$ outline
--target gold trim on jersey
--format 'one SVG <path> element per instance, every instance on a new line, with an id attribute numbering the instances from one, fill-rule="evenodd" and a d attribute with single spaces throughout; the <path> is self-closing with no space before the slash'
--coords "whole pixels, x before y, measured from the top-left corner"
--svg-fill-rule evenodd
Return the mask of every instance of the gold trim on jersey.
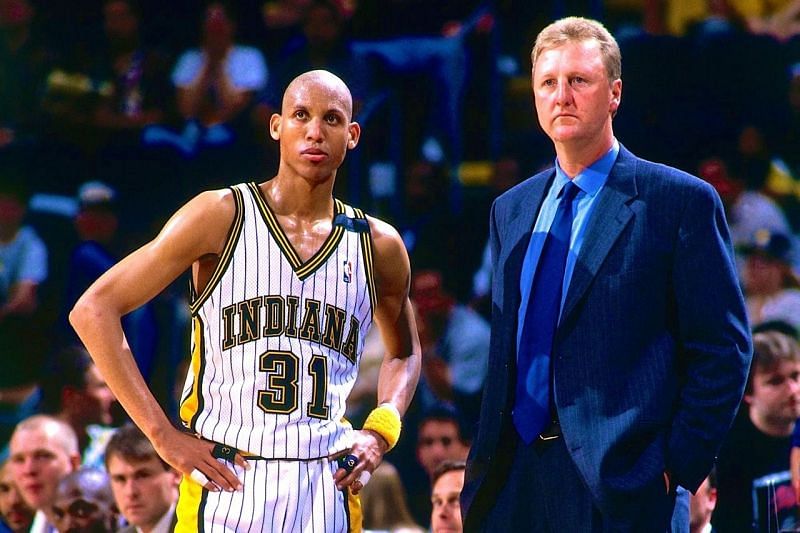
<path id="1" fill-rule="evenodd" d="M 348 529 L 349 533 L 361 533 L 363 530 L 363 517 L 361 499 L 359 495 L 354 495 L 349 489 L 345 491 L 346 495 L 346 513 L 348 517 Z"/>
<path id="2" fill-rule="evenodd" d="M 201 390 L 201 381 L 205 365 L 205 351 L 203 331 L 203 323 L 199 316 L 193 316 L 192 321 L 192 341 L 190 366 L 193 376 L 192 388 L 187 396 L 181 402 L 179 411 L 180 417 L 186 427 L 193 429 L 197 417 L 202 410 L 203 400 Z"/>
<path id="3" fill-rule="evenodd" d="M 332 224 L 332 230 L 320 248 L 309 260 L 304 263 L 292 245 L 289 239 L 263 195 L 259 186 L 253 182 L 247 184 L 254 197 L 264 220 L 277 244 L 301 281 L 313 274 L 331 255 L 340 241 L 344 233 L 344 228 Z M 333 219 L 337 215 L 344 212 L 344 205 L 339 199 L 334 199 L 334 210 Z"/>
<path id="4" fill-rule="evenodd" d="M 190 311 L 192 315 L 196 314 L 200 307 L 208 297 L 219 281 L 227 268 L 229 264 L 235 248 L 240 236 L 244 218 L 244 206 L 242 193 L 236 187 L 231 187 L 235 203 L 235 216 L 227 237 L 226 242 L 216 267 L 203 290 L 196 299 L 190 303 Z M 192 292 L 197 293 L 193 288 Z"/>
<path id="5" fill-rule="evenodd" d="M 179 497 L 176 508 L 177 522 L 174 531 L 177 533 L 197 533 L 203 530 L 203 521 L 198 518 L 202 516 L 205 505 L 206 490 L 198 483 L 184 475 L 179 486 Z"/>
<path id="6" fill-rule="evenodd" d="M 371 307 L 373 314 L 377 304 L 377 299 L 376 288 L 374 278 L 374 259 L 371 232 L 371 230 L 360 234 L 363 256 L 366 267 L 365 272 L 370 297 Z M 356 218 L 367 220 L 365 215 L 361 209 L 357 208 L 353 208 Z"/>

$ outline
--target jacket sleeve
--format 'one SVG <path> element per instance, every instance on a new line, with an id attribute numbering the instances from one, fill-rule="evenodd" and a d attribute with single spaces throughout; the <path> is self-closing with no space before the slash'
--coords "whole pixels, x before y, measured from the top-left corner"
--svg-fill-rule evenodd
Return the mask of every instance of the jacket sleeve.
<path id="1" fill-rule="evenodd" d="M 701 182 L 693 189 L 681 218 L 672 277 L 678 328 L 679 369 L 685 381 L 680 392 L 677 409 L 670 431 L 666 453 L 666 465 L 675 482 L 694 492 L 706 477 L 737 412 L 747 380 L 752 354 L 752 345 L 743 298 L 738 281 L 729 232 L 720 200 L 716 193 L 708 184 Z"/>

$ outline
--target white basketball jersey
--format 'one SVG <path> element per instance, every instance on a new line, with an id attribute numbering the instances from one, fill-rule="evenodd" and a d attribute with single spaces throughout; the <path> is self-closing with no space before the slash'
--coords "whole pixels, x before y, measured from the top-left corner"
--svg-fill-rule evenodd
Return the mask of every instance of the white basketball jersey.
<path id="1" fill-rule="evenodd" d="M 217 267 L 201 294 L 192 293 L 192 359 L 184 389 L 180 412 L 184 425 L 202 437 L 234 447 L 246 453 L 270 459 L 314 459 L 348 448 L 352 443 L 352 427 L 344 420 L 345 402 L 355 382 L 364 339 L 372 321 L 375 293 L 372 272 L 372 248 L 368 223 L 362 212 L 336 200 L 331 234 L 313 257 L 303 263 L 293 248 L 256 184 L 252 183 L 232 186 L 237 212 Z"/>

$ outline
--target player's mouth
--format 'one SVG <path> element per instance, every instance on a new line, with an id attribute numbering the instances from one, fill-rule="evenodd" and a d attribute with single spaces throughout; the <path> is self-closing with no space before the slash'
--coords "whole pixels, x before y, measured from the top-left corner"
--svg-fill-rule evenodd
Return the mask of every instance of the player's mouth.
<path id="1" fill-rule="evenodd" d="M 318 163 L 326 159 L 328 155 L 326 152 L 318 148 L 307 148 L 301 151 L 301 155 L 306 159 L 312 162 Z"/>

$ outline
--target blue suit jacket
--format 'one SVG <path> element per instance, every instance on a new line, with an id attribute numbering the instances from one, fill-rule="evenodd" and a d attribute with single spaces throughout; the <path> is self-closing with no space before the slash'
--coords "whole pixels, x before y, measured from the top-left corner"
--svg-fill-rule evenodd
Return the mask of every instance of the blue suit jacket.
<path id="1" fill-rule="evenodd" d="M 752 347 L 722 204 L 713 188 L 699 179 L 669 167 L 641 160 L 622 147 L 588 224 L 583 245 L 570 282 L 552 353 L 555 404 L 568 450 L 600 509 L 611 514 L 625 513 L 626 496 L 650 490 L 664 494 L 663 471 L 670 471 L 673 482 L 695 491 L 710 470 L 716 454 L 736 412 L 746 383 Z M 509 426 L 515 384 L 517 313 L 520 302 L 520 272 L 534 222 L 555 170 L 551 169 L 526 180 L 497 199 L 491 212 L 490 233 L 493 267 L 491 351 L 479 426 L 470 454 L 462 503 L 466 529 L 477 529 L 505 481 L 511 454 L 499 452 L 501 428 Z"/>

